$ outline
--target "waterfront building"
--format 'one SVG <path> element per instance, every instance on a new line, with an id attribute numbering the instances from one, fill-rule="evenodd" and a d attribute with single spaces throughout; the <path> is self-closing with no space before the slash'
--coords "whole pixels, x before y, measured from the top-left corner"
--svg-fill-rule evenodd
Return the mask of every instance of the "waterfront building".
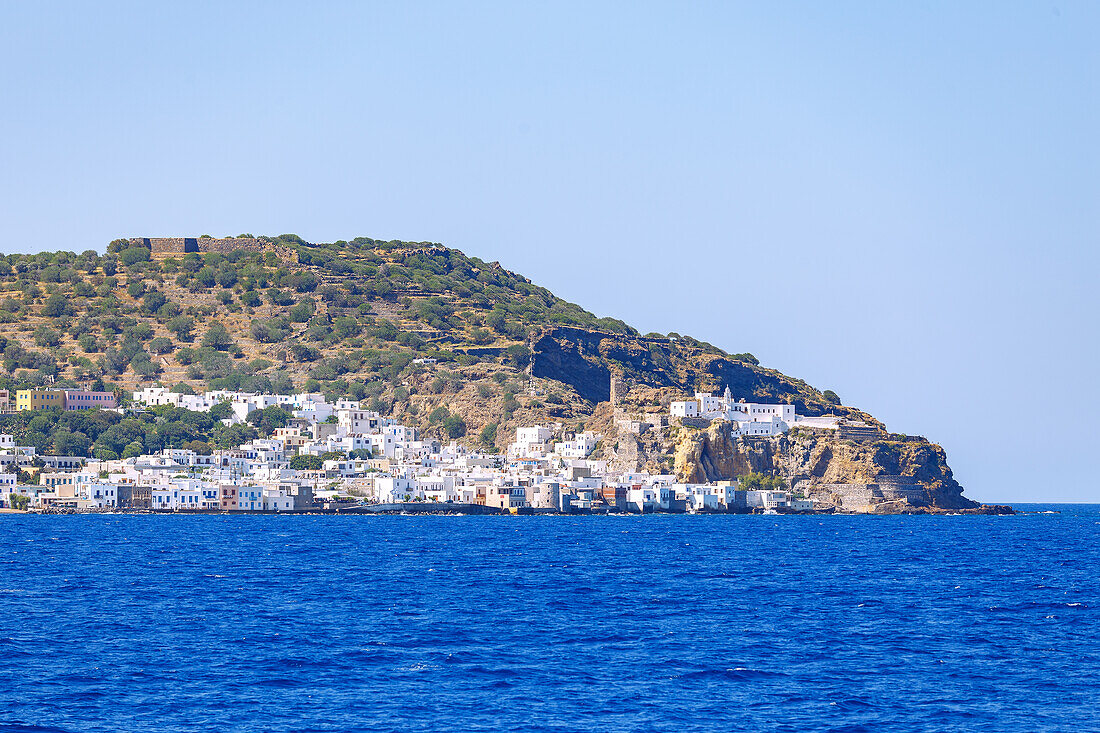
<path id="1" fill-rule="evenodd" d="M 619 512 L 745 511 L 807 506 L 806 502 L 793 503 L 788 492 L 745 492 L 733 480 L 714 484 L 677 484 L 672 475 L 614 471 L 606 461 L 589 458 L 602 436 L 592 431 L 562 435 L 562 424 L 521 426 L 504 454 L 481 453 L 470 446 L 419 438 L 415 429 L 366 409 L 354 399 L 328 403 L 322 394 L 266 395 L 220 390 L 198 395 L 179 395 L 157 387 L 133 393 L 139 405 L 167 404 L 207 410 L 224 401 L 233 409 L 227 424 L 246 420 L 251 411 L 276 406 L 300 414 L 270 436 L 206 455 L 178 447 L 122 460 L 98 461 L 76 456 L 44 456 L 43 485 L 33 492 L 33 507 L 90 509 L 149 508 L 160 511 L 280 512 L 354 503 L 468 503 L 510 511 Z M 721 397 L 699 392 L 694 399 L 674 403 L 674 412 L 735 422 L 735 435 L 779 434 L 798 421 L 791 406 L 733 401 L 728 389 Z M 13 436 L 0 434 L 0 469 L 13 478 L 0 482 L 0 493 L 15 483 L 14 472 L 34 460 L 34 447 L 16 445 Z M 669 415 L 621 416 L 616 428 L 634 431 L 668 427 Z M 319 469 L 291 469 L 294 455 L 320 456 L 331 452 Z M 28 390 L 23 403 L 40 405 L 46 390 Z M 334 415 L 333 422 L 318 422 L 317 415 Z M 79 392 L 64 390 L 62 397 Z"/>
<path id="2" fill-rule="evenodd" d="M 774 509 L 787 507 L 790 499 L 789 493 L 784 491 L 762 490 L 751 490 L 745 492 L 746 496 L 746 505 L 750 508 Z"/>
<path id="3" fill-rule="evenodd" d="M 374 482 L 375 492 L 379 503 L 397 503 L 416 500 L 421 497 L 415 480 L 409 478 L 394 476 L 377 477 Z"/>

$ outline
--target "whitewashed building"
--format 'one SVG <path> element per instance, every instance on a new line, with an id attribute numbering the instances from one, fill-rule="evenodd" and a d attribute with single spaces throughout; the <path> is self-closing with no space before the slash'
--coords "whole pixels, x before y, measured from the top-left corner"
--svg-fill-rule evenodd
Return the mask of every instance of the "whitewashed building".
<path id="1" fill-rule="evenodd" d="M 670 415 L 674 417 L 698 417 L 700 410 L 698 400 L 687 400 L 685 401 L 672 401 L 670 404 Z"/>
<path id="2" fill-rule="evenodd" d="M 508 446 L 508 455 L 517 458 L 540 458 L 545 457 L 552 433 L 550 429 L 542 426 L 517 427 L 515 441 Z"/>
<path id="3" fill-rule="evenodd" d="M 375 479 L 375 489 L 377 500 L 381 503 L 397 503 L 414 500 L 421 497 L 418 487 L 414 479 L 392 476 L 383 476 Z"/>
<path id="4" fill-rule="evenodd" d="M 554 446 L 554 453 L 564 458 L 568 458 L 581 459 L 585 458 L 594 451 L 601 437 L 600 435 L 591 431 L 587 431 L 576 435 L 572 439 L 559 442 Z"/>

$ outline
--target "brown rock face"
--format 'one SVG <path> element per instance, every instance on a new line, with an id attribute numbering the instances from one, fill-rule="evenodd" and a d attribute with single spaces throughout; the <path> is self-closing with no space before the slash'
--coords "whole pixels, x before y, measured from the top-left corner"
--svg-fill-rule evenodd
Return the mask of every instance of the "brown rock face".
<path id="1" fill-rule="evenodd" d="M 702 483 L 721 480 L 728 480 L 755 471 L 770 471 L 772 463 L 771 445 L 758 443 L 750 445 L 741 439 L 733 437 L 731 424 L 715 420 L 706 430 L 698 431 L 684 428 L 680 434 L 675 453 L 674 468 L 679 480 L 686 483 Z"/>
<path id="2" fill-rule="evenodd" d="M 627 335 L 574 327 L 548 327 L 531 342 L 532 358 L 530 372 L 533 376 L 556 380 L 569 385 L 582 397 L 595 403 L 609 400 L 611 374 L 620 375 L 633 391 L 637 388 L 671 391 L 678 393 L 691 392 L 696 389 L 720 391 L 728 386 L 736 398 L 764 402 L 786 402 L 795 405 L 799 414 L 810 416 L 833 414 L 879 425 L 873 417 L 854 408 L 831 404 L 816 390 L 804 382 L 765 368 L 716 353 L 703 347 L 669 339 Z"/>
<path id="3" fill-rule="evenodd" d="M 680 482 L 695 483 L 732 479 L 750 472 L 762 472 L 781 476 L 810 495 L 833 486 L 848 484 L 872 484 L 903 485 L 923 489 L 922 503 L 945 509 L 973 508 L 979 505 L 962 496 L 962 488 L 954 479 L 942 447 L 919 437 L 905 436 L 901 440 L 861 443 L 840 439 L 824 431 L 795 430 L 788 434 L 769 438 L 732 437 L 731 425 L 716 420 L 705 430 L 681 429 L 675 451 L 675 470 Z"/>
<path id="4" fill-rule="evenodd" d="M 954 478 L 942 447 L 918 436 L 893 436 L 889 439 L 863 443 L 840 439 L 821 431 L 800 430 L 784 436 L 783 460 L 777 463 L 777 469 L 793 480 L 803 480 L 811 491 L 813 486 L 823 484 L 864 483 L 917 485 L 926 490 L 929 505 L 948 509 L 971 508 L 979 505 L 962 496 L 962 488 Z"/>

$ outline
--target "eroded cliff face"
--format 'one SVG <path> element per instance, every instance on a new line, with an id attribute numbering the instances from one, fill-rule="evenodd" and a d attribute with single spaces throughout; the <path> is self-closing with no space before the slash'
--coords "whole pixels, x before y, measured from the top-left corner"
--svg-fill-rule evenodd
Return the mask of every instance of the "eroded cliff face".
<path id="1" fill-rule="evenodd" d="M 674 454 L 674 469 L 679 481 L 686 483 L 703 483 L 731 479 L 753 472 L 771 473 L 775 464 L 774 455 L 775 445 L 770 441 L 745 441 L 732 435 L 732 428 L 729 423 L 714 421 L 705 431 L 681 427 Z"/>
<path id="2" fill-rule="evenodd" d="M 531 343 L 532 357 L 530 372 L 533 376 L 556 380 L 567 384 L 586 400 L 596 403 L 610 399 L 609 385 L 612 374 L 619 375 L 630 387 L 667 404 L 670 395 L 682 395 L 698 389 L 720 392 L 728 386 L 736 397 L 758 402 L 786 402 L 795 405 L 799 414 L 810 416 L 831 414 L 878 424 L 872 416 L 852 407 L 830 404 L 820 392 L 802 381 L 772 370 L 680 341 L 610 333 L 575 327 L 545 328 Z"/>
<path id="3" fill-rule="evenodd" d="M 794 487 L 810 496 L 818 495 L 824 500 L 833 501 L 839 486 L 885 485 L 891 487 L 903 486 L 912 493 L 912 503 L 947 509 L 973 508 L 979 505 L 962 496 L 962 488 L 954 478 L 942 447 L 916 436 L 899 436 L 902 440 L 883 440 L 862 443 L 843 439 L 824 431 L 795 430 L 785 435 L 768 438 L 733 437 L 730 424 L 718 421 L 703 430 L 681 427 L 675 449 L 675 471 L 680 481 L 694 483 L 732 479 L 750 472 L 763 472 L 783 477 Z"/>
<path id="4" fill-rule="evenodd" d="M 876 418 L 855 408 L 830 403 L 822 392 L 799 380 L 687 339 L 652 338 L 566 326 L 545 328 L 531 343 L 530 375 L 568 384 L 582 399 L 599 404 L 593 411 L 592 427 L 606 436 L 601 455 L 613 470 L 665 472 L 672 469 L 682 482 L 699 483 L 732 479 L 753 471 L 782 476 L 793 489 L 840 507 L 857 504 L 860 496 L 868 496 L 867 505 L 894 503 L 950 509 L 972 508 L 978 505 L 962 496 L 962 487 L 954 480 L 942 448 L 920 437 L 890 434 Z M 737 400 L 792 403 L 801 416 L 834 415 L 845 420 L 844 438 L 837 432 L 800 429 L 772 438 L 734 438 L 729 423 L 717 422 L 702 430 L 681 425 L 632 433 L 617 418 L 630 415 L 644 422 L 656 415 L 667 415 L 669 401 L 698 390 L 719 392 L 728 387 Z M 625 386 L 613 392 L 611 382 Z M 614 403 L 601 411 L 607 399 Z"/>

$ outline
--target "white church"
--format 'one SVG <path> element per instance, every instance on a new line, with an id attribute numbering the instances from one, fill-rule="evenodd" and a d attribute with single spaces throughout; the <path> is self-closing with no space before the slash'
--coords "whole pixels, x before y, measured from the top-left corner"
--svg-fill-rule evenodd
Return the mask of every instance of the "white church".
<path id="1" fill-rule="evenodd" d="M 720 419 L 738 424 L 734 435 L 751 435 L 770 436 L 785 433 L 797 419 L 794 406 L 790 404 L 775 404 L 751 403 L 743 400 L 734 401 L 728 386 L 720 397 L 707 392 L 696 392 L 694 399 L 683 401 L 674 401 L 670 403 L 670 416 L 675 417 L 701 417 L 711 420 Z"/>

